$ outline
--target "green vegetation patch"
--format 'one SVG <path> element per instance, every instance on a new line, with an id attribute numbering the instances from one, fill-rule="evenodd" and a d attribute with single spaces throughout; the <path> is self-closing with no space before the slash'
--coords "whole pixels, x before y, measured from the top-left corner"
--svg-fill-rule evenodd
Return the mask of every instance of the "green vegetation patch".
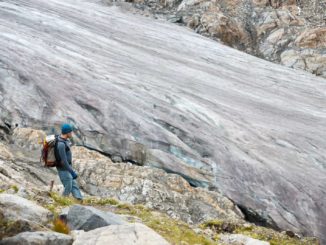
<path id="1" fill-rule="evenodd" d="M 300 239 L 295 237 L 291 237 L 283 233 L 275 231 L 274 230 L 263 227 L 256 226 L 252 226 L 250 227 L 241 227 L 235 230 L 235 233 L 246 235 L 253 238 L 270 242 L 271 245 L 319 245 L 318 239 L 314 238 L 308 238 L 310 237 Z"/>
<path id="2" fill-rule="evenodd" d="M 259 240 L 266 241 L 270 242 L 271 245 L 319 245 L 317 238 L 301 238 L 291 237 L 284 233 L 279 232 L 272 229 L 267 228 L 249 224 L 241 224 L 230 221 L 220 220 L 211 220 L 207 221 L 200 225 L 200 228 L 204 229 L 209 228 L 215 233 L 214 240 L 219 241 L 219 234 L 225 233 L 242 234 Z"/>
<path id="3" fill-rule="evenodd" d="M 164 214 L 149 210 L 142 205 L 118 204 L 116 213 L 135 216 L 141 219 L 143 223 L 154 230 L 172 244 L 201 244 L 205 245 L 216 244 L 216 243 L 202 235 L 197 233 L 190 227 L 185 223 L 181 221 L 175 220 L 165 214 Z"/>
<path id="4" fill-rule="evenodd" d="M 110 198 L 86 198 L 83 200 L 83 204 L 88 205 L 98 205 L 102 206 L 109 205 L 118 205 L 119 203 L 116 199 Z"/>

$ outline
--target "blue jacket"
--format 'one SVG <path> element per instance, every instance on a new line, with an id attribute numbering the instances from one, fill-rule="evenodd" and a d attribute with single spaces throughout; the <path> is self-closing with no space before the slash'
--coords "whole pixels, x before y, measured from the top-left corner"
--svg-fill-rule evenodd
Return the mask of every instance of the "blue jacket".
<path id="1" fill-rule="evenodd" d="M 57 170 L 59 170 L 64 171 L 64 170 L 68 171 L 72 174 L 74 172 L 71 165 L 72 165 L 72 155 L 69 142 L 68 140 L 64 139 L 59 136 L 58 139 L 57 148 L 57 152 L 60 158 L 60 162 L 61 166 L 57 166 Z"/>

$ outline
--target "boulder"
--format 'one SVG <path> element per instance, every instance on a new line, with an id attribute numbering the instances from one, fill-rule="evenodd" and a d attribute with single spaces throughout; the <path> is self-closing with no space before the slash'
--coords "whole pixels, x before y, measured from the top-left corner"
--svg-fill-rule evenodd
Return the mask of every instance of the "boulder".
<path id="1" fill-rule="evenodd" d="M 220 235 L 220 239 L 219 241 L 221 245 L 270 245 L 270 243 L 268 242 L 255 239 L 252 238 L 241 234 L 222 234 L 224 235 Z"/>
<path id="2" fill-rule="evenodd" d="M 55 232 L 49 232 L 43 231 L 45 232 L 24 232 L 12 237 L 7 238 L 0 241 L 0 245 L 71 245 L 73 242 L 73 238 L 70 236 L 63 234 Z"/>
<path id="3" fill-rule="evenodd" d="M 74 245 L 106 245 L 110 244 L 129 245 L 131 244 L 136 245 L 166 245 L 170 244 L 167 241 L 154 231 L 146 226 L 140 223 L 133 223 L 135 224 L 113 225 L 109 226 L 100 228 L 87 232 L 82 232 L 78 231 L 73 233 L 74 239 L 75 237 Z"/>
<path id="4" fill-rule="evenodd" d="M 50 221 L 53 215 L 50 211 L 40 206 L 33 202 L 21 197 L 16 195 L 6 194 L 0 194 L 0 211 L 2 212 L 4 219 L 12 221 L 19 220 L 25 220 L 36 223 L 36 224 L 45 225 Z"/>
<path id="5" fill-rule="evenodd" d="M 69 226 L 71 230 L 80 230 L 89 231 L 100 227 L 112 225 L 121 225 L 127 223 L 120 216 L 110 212 L 105 212 L 89 206 L 74 205 L 70 207 L 67 216 L 67 221 Z"/>
<path id="6" fill-rule="evenodd" d="M 48 224 L 53 216 L 49 211 L 38 205 L 28 200 L 17 195 L 7 194 L 0 194 L 0 239 L 6 237 L 15 235 L 21 232 L 30 231 L 40 231 L 46 230 L 48 229 L 44 226 Z"/>

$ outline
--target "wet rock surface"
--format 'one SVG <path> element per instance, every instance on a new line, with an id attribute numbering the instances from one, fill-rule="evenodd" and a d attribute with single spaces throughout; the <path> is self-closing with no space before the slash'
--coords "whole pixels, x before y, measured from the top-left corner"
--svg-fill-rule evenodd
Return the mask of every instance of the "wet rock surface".
<path id="1" fill-rule="evenodd" d="M 68 120 L 78 127 L 76 142 L 134 163 L 155 166 L 174 166 L 196 186 L 215 188 L 239 204 L 272 221 L 279 228 L 322 237 L 325 233 L 325 161 L 325 81 L 302 71 L 297 71 L 267 62 L 229 48 L 178 26 L 160 21 L 154 21 L 121 11 L 116 7 L 109 8 L 92 1 L 63 1 L 59 0 L 41 1 L 34 0 L 28 1 L 0 1 L 0 65 L 1 115 L 9 125 L 30 126 L 47 129 L 50 134 L 52 126 Z M 154 162 L 156 158 L 147 152 L 153 150 L 173 156 L 165 159 L 179 158 L 173 164 Z M 315 42 L 313 37 L 297 39 L 298 45 L 310 46 Z M 4 174 L 11 170 L 3 163 Z M 227 28 L 235 28 L 233 24 L 226 21 Z M 224 21 L 224 16 L 217 16 L 218 21 Z M 275 24 L 266 23 L 265 29 Z M 24 165 L 24 170 L 32 167 Z"/>

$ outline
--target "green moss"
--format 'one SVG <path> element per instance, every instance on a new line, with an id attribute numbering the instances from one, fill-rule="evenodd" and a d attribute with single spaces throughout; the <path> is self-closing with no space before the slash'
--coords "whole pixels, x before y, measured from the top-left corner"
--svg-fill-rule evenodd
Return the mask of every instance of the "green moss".
<path id="1" fill-rule="evenodd" d="M 84 198 L 83 204 L 94 206 L 104 206 L 109 205 L 114 207 L 111 208 L 114 208 L 116 213 L 134 216 L 140 218 L 144 224 L 151 228 L 161 235 L 172 244 L 202 244 L 206 245 L 215 244 L 213 241 L 208 239 L 204 236 L 200 234 L 195 233 L 195 231 L 185 223 L 180 221 L 175 220 L 168 216 L 164 214 L 152 211 L 142 205 L 133 205 L 124 203 L 120 203 L 116 200 L 111 198 Z M 57 218 L 57 215 L 63 207 L 72 205 L 79 202 L 73 198 L 60 196 L 59 194 L 53 192 L 49 194 L 53 201 L 53 203 L 44 205 L 44 207 L 51 211 Z M 64 227 L 59 223 L 55 225 L 59 230 Z"/>
<path id="2" fill-rule="evenodd" d="M 289 237 L 288 235 L 276 231 L 272 229 L 267 228 L 253 225 L 249 225 L 245 226 L 241 224 L 236 223 L 223 220 L 210 220 L 200 225 L 200 228 L 204 229 L 208 228 L 212 230 L 215 234 L 213 239 L 218 242 L 219 238 L 219 234 L 223 233 L 227 233 L 242 234 L 256 239 L 270 242 L 271 245 L 317 245 L 318 243 L 317 239 L 311 238 L 304 238 L 302 239 Z"/>
<path id="3" fill-rule="evenodd" d="M 230 221 L 222 220 L 209 220 L 200 225 L 201 228 L 204 229 L 208 228 L 212 230 L 216 233 L 223 233 L 221 232 L 233 233 L 239 226 L 239 224 Z"/>
<path id="4" fill-rule="evenodd" d="M 168 216 L 164 214 L 152 211 L 148 209 L 141 205 L 137 205 L 133 206 L 128 204 L 120 204 L 116 207 L 118 208 L 117 213 L 135 216 L 141 219 L 143 223 L 154 230 L 161 235 L 172 244 L 201 244 L 208 245 L 215 243 L 202 235 L 195 233 L 193 229 L 183 222 L 175 220 Z"/>
<path id="5" fill-rule="evenodd" d="M 10 188 L 14 190 L 16 194 L 19 190 L 19 189 L 16 185 L 12 185 Z"/>
<path id="6" fill-rule="evenodd" d="M 118 205 L 119 203 L 118 201 L 112 198 L 86 198 L 83 200 L 83 204 L 92 205 L 102 205 L 100 206 L 109 205 Z"/>
<path id="7" fill-rule="evenodd" d="M 271 245 L 317 245 L 319 244 L 317 239 L 313 238 L 304 238 L 302 239 L 289 237 L 288 235 L 263 227 L 256 226 L 253 226 L 249 227 L 240 227 L 235 230 L 235 233 L 246 235 L 253 238 L 270 242 Z"/>
<path id="8" fill-rule="evenodd" d="M 129 211 L 133 210 L 133 209 L 132 205 L 124 203 L 121 203 L 117 205 L 117 208 L 122 209 L 129 210 Z"/>
<path id="9" fill-rule="evenodd" d="M 0 193 L 2 193 L 6 191 L 2 189 L 1 190 L 0 188 Z"/>

